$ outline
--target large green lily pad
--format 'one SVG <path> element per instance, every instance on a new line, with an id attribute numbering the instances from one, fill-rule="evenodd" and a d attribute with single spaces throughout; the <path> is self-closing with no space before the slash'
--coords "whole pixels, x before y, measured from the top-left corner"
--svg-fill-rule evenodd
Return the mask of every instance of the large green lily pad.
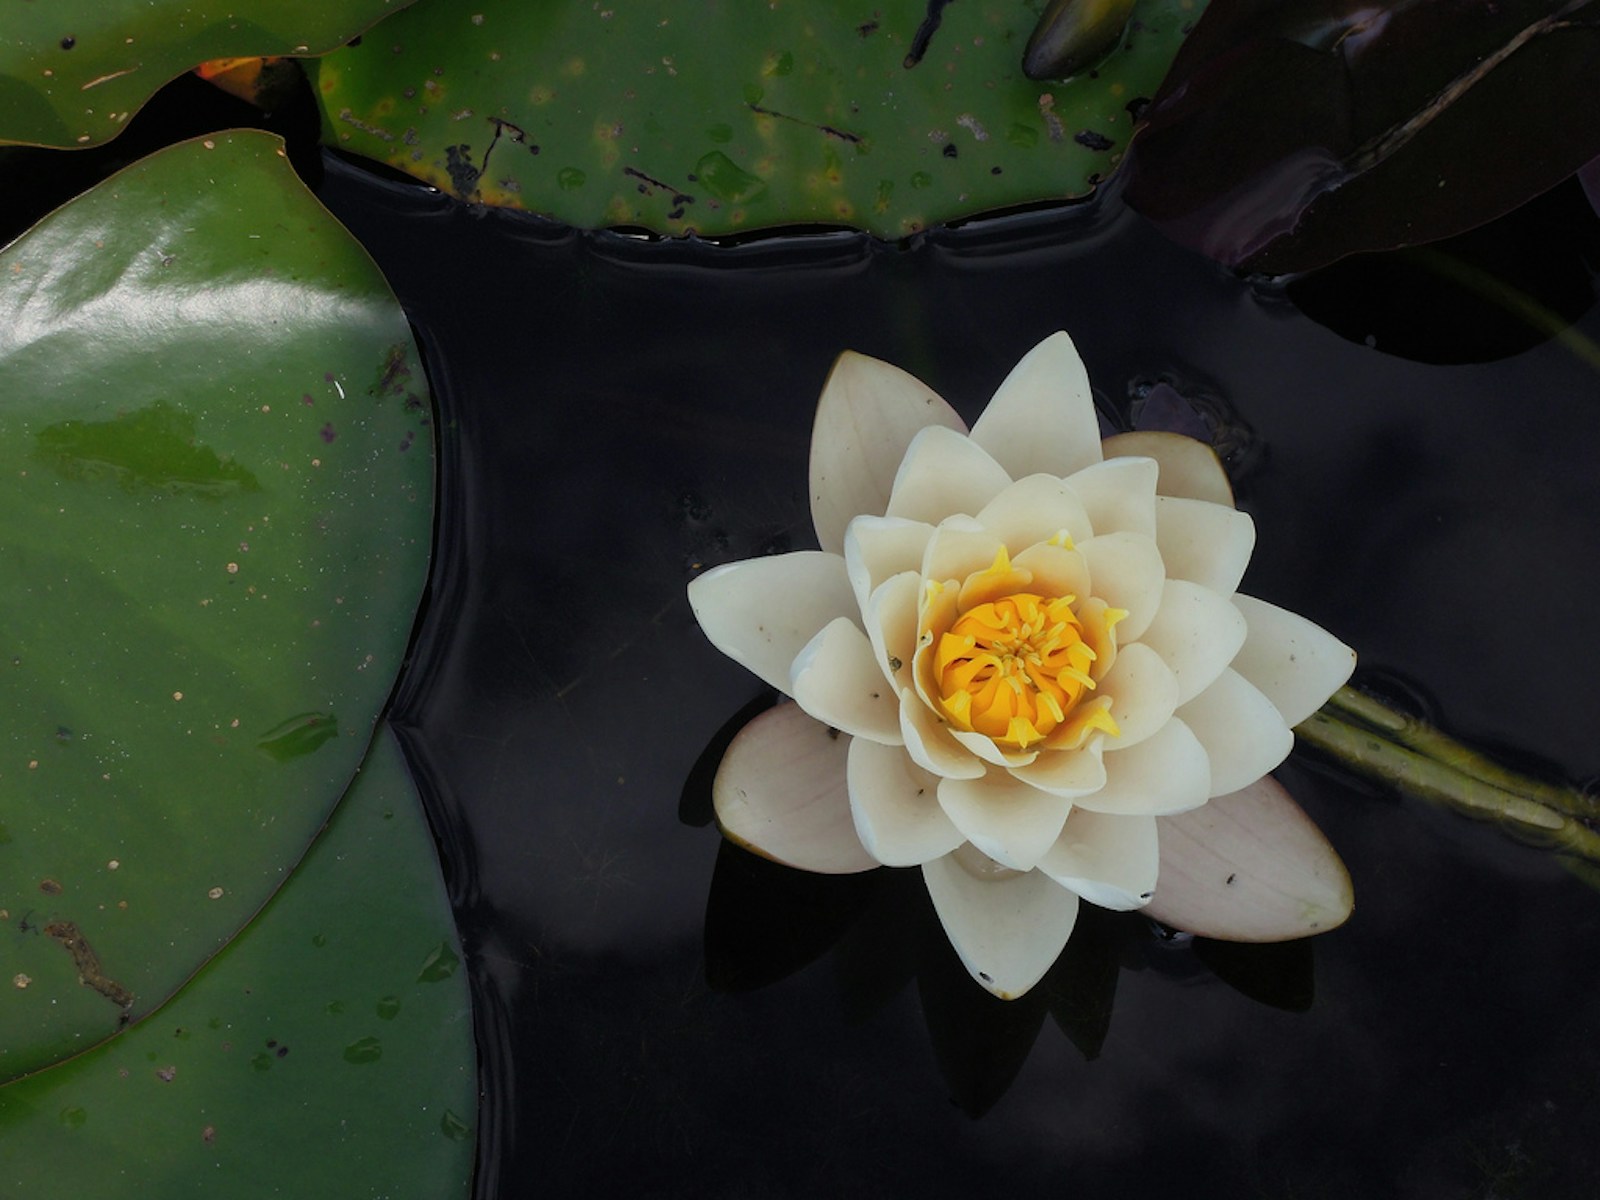
<path id="1" fill-rule="evenodd" d="M 426 390 L 404 315 L 369 257 L 295 179 L 276 137 L 236 132 L 174 146 L 111 178 L 0 251 L 0 1081 L 82 1051 L 159 1006 L 263 905 L 304 852 L 351 779 L 401 663 L 428 565 L 433 467 Z"/>
<path id="2" fill-rule="evenodd" d="M 70 1197 L 383 1197 L 434 1200 L 467 1195 L 473 1160 L 476 1092 L 469 996 L 432 841 L 392 735 L 384 730 L 376 741 L 358 780 L 306 860 L 258 919 L 160 1012 L 107 1045 L 45 1072 L 0 1088 L 0 1195 L 52 1199 Z"/>
<path id="3" fill-rule="evenodd" d="M 645 1 L 602 5 L 589 0 L 482 0 L 471 5 L 422 0 L 365 38 L 314 63 L 328 140 L 471 200 L 532 210 L 581 226 L 636 226 L 669 233 L 721 234 L 800 222 L 853 226 L 896 237 L 976 212 L 1082 194 L 1113 169 L 1126 149 L 1141 100 L 1152 95 L 1204 0 L 1138 0 L 1129 34 L 1098 70 L 1058 84 L 1026 79 L 1020 61 L 1040 10 L 1019 0 L 967 0 L 945 7 L 920 0 L 882 0 L 874 4 Z M 936 8 L 942 17 L 917 58 L 918 34 Z"/>

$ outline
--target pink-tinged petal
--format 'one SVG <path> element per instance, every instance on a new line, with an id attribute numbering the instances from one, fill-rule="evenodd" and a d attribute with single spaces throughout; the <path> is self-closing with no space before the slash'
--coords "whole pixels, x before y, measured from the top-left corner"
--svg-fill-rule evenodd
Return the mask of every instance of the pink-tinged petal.
<path id="1" fill-rule="evenodd" d="M 851 809 L 858 838 L 876 860 L 888 866 L 916 866 L 951 852 L 965 840 L 937 800 L 938 778 L 914 764 L 901 749 L 856 739 L 850 745 L 847 774 Z"/>
<path id="2" fill-rule="evenodd" d="M 1015 554 L 1025 548 L 1052 538 L 1064 531 L 1073 544 L 1093 535 L 1093 528 L 1081 499 L 1062 479 L 1054 475 L 1038 474 L 1019 479 L 999 494 L 977 514 L 977 521 Z"/>
<path id="3" fill-rule="evenodd" d="M 1002 865 L 1018 871 L 1030 871 L 1058 837 L 1071 809 L 1070 801 L 1024 784 L 1003 770 L 991 770 L 978 780 L 946 779 L 939 782 L 937 799 L 950 819 L 979 851 Z"/>
<path id="4" fill-rule="evenodd" d="M 1076 799 L 1078 808 L 1114 815 L 1162 816 L 1190 810 L 1206 803 L 1212 792 L 1209 758 L 1196 736 L 1181 719 L 1170 718 L 1157 733 L 1133 746 L 1118 749 L 1118 739 L 1108 738 L 1103 758 L 1107 783 L 1098 791 Z"/>
<path id="5" fill-rule="evenodd" d="M 1138 643 L 1119 647 L 1115 663 L 1098 684 L 1098 694 L 1111 698 L 1111 714 L 1119 729 L 1119 736 L 1107 738 L 1107 750 L 1120 753 L 1158 733 L 1171 718 L 1177 706 L 1178 686 L 1175 676 L 1156 652 Z"/>
<path id="6" fill-rule="evenodd" d="M 1353 908 L 1353 888 L 1346 868 L 1322 833 L 1275 780 L 1265 777 L 1243 790 L 1215 798 L 1198 810 L 1159 820 L 1161 867 L 1156 895 L 1145 911 L 1165 924 L 1202 936 L 1245 942 L 1283 941 L 1322 932 L 1344 923 Z"/>
<path id="7" fill-rule="evenodd" d="M 900 368 L 848 350 L 836 360 L 819 401 L 812 434 L 809 477 L 813 521 L 823 550 L 840 552 L 847 523 L 858 514 L 884 514 L 901 460 L 918 431 L 934 424 L 965 433 L 965 423 L 937 394 Z"/>
<path id="8" fill-rule="evenodd" d="M 1178 704 L 1183 704 L 1209 686 L 1228 667 L 1246 639 L 1247 625 L 1241 613 L 1229 600 L 1206 587 L 1183 579 L 1167 578 L 1158 613 L 1140 638 L 1140 643 L 1156 651 L 1172 670 L 1179 684 Z"/>
<path id="9" fill-rule="evenodd" d="M 923 769 L 944 778 L 978 778 L 984 774 L 984 764 L 952 738 L 950 728 L 936 717 L 913 689 L 903 689 L 901 693 L 900 721 L 907 754 Z"/>
<path id="10" fill-rule="evenodd" d="M 1103 451 L 1107 459 L 1126 457 L 1148 457 L 1159 464 L 1157 490 L 1159 495 L 1201 500 L 1233 508 L 1234 500 L 1231 484 L 1219 458 L 1211 446 L 1192 437 L 1165 431 L 1138 431 L 1114 435 L 1103 442 Z"/>
<path id="11" fill-rule="evenodd" d="M 1000 541 L 969 516 L 959 515 L 947 519 L 938 526 L 926 545 L 920 568 L 923 578 L 934 581 L 956 580 L 958 584 L 969 575 L 986 569 L 994 563 L 997 553 L 1002 547 Z"/>
<path id="12" fill-rule="evenodd" d="M 1056 332 L 1034 347 L 1017 363 L 993 397 L 972 430 L 972 439 L 990 453 L 1015 478 L 1040 473 L 1062 476 L 1101 460 L 1099 429 L 1086 370 L 1068 334 Z"/>
<path id="13" fill-rule="evenodd" d="M 712 786 L 718 824 L 728 839 L 769 859 L 808 871 L 832 874 L 856 873 L 879 865 L 860 843 L 852 820 L 847 785 L 848 740 L 808 716 L 795 704 L 783 703 L 755 718 L 736 735 L 725 754 Z"/>
<path id="14" fill-rule="evenodd" d="M 1126 532 L 1152 537 L 1155 533 L 1155 506 L 1159 465 L 1152 459 L 1122 457 L 1105 461 L 1073 474 L 1066 481 L 1082 501 L 1095 534 Z"/>
<path id="15" fill-rule="evenodd" d="M 959 859 L 970 852 L 966 847 L 923 865 L 923 876 L 942 926 L 966 969 L 978 983 L 1001 999 L 1015 999 L 1032 988 L 1056 960 L 1071 934 L 1079 907 L 1078 896 L 1038 872 L 977 877 Z"/>
<path id="16" fill-rule="evenodd" d="M 691 581 L 687 593 L 695 617 L 714 646 L 782 692 L 790 687 L 790 668 L 797 654 L 833 618 L 858 612 L 842 556 L 818 551 L 800 551 L 787 554 L 741 561 L 714 568 Z"/>
<path id="17" fill-rule="evenodd" d="M 1252 597 L 1235 593 L 1233 600 L 1249 626 L 1245 642 L 1231 667 L 1267 696 L 1291 728 L 1299 724 L 1319 709 L 1350 677 L 1356 662 L 1356 652 L 1315 624 L 1299 615 Z"/>
<path id="18" fill-rule="evenodd" d="M 1157 524 L 1156 539 L 1168 576 L 1200 583 L 1224 596 L 1231 596 L 1236 590 L 1248 565 L 1255 543 L 1255 525 L 1250 517 L 1231 508 L 1196 500 L 1159 497 L 1156 509 Z"/>
<path id="19" fill-rule="evenodd" d="M 919 570 L 926 546 L 935 529 L 928 523 L 876 516 L 860 516 L 851 521 L 844 536 L 844 557 L 848 575 L 860 608 L 864 612 L 871 593 L 886 580 L 902 572 Z"/>
<path id="20" fill-rule="evenodd" d="M 1203 693 L 1178 709 L 1177 715 L 1190 727 L 1206 751 L 1210 762 L 1212 795 L 1224 795 L 1246 787 L 1279 765 L 1293 748 L 1293 734 L 1272 702 L 1239 674 L 1229 668 Z"/>
<path id="21" fill-rule="evenodd" d="M 871 641 L 850 618 L 840 617 L 829 623 L 795 658 L 788 690 L 802 710 L 825 725 L 856 737 L 895 747 L 902 745 L 899 720 L 899 697 L 879 667 Z"/>
<path id="22" fill-rule="evenodd" d="M 876 659 L 897 698 L 903 690 L 913 687 L 913 659 L 917 638 L 917 610 L 921 589 L 919 574 L 914 571 L 906 571 L 892 577 L 876 588 L 868 600 L 864 614 L 868 634 Z"/>
<path id="23" fill-rule="evenodd" d="M 1097 736 L 1082 748 L 1041 753 L 1033 763 L 1013 769 L 1012 776 L 1028 785 L 1067 799 L 1072 799 L 1096 793 L 1104 787 L 1107 777 L 1103 759 L 1104 738 Z"/>
<path id="24" fill-rule="evenodd" d="M 1166 573 L 1156 543 L 1148 537 L 1128 531 L 1095 536 L 1077 546 L 1090 570 L 1090 593 L 1113 607 L 1125 610 L 1127 615 L 1116 627 L 1118 645 L 1139 639 L 1158 611 Z"/>
<path id="25" fill-rule="evenodd" d="M 1149 902 L 1156 889 L 1159 866 L 1157 822 L 1154 817 L 1110 815 L 1074 809 L 1055 845 L 1040 859 L 1039 870 L 1084 899 L 1103 908 L 1124 911 L 1141 908 Z"/>
<path id="26" fill-rule="evenodd" d="M 1009 750 L 997 745 L 993 739 L 983 734 L 949 726 L 950 736 L 971 754 L 985 762 L 1007 771 L 1033 762 L 1038 756 L 1039 750 L 1021 751 Z"/>
<path id="27" fill-rule="evenodd" d="M 964 436 L 946 427 L 931 427 L 916 434 L 894 479 L 886 514 L 935 524 L 954 514 L 975 514 L 1012 482 L 1010 478 L 988 453 Z"/>

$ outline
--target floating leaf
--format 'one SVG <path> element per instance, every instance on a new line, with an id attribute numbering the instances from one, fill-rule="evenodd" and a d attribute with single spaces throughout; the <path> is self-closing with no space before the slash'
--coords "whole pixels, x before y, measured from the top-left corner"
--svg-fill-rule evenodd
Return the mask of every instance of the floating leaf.
<path id="1" fill-rule="evenodd" d="M 950 5 L 891 0 L 864 8 L 841 3 L 690 5 L 663 0 L 612 6 L 581 0 L 485 0 L 470 7 L 423 0 L 361 42 L 314 63 L 329 142 L 394 166 L 466 199 L 532 210 L 581 226 L 643 226 L 660 232 L 721 234 L 803 222 L 856 226 L 894 237 L 979 211 L 1084 194 L 1118 163 L 1132 133 L 1133 113 L 1154 92 L 1187 27 L 1204 6 L 1199 0 L 1139 0 L 1127 35 L 1098 71 L 1067 82 L 1040 84 L 1022 75 L 1021 55 L 1038 13 L 1018 0 L 969 0 Z"/>
<path id="2" fill-rule="evenodd" d="M 261 907 L 305 850 L 353 775 L 404 654 L 430 551 L 432 470 L 428 399 L 405 319 L 370 258 L 296 180 L 273 136 L 240 132 L 175 146 L 121 173 L 54 213 L 0 254 L 0 799 L 8 839 L 0 847 L 0 980 L 29 980 L 9 994 L 0 1042 L 0 1081 L 81 1051 L 157 1007 Z"/>

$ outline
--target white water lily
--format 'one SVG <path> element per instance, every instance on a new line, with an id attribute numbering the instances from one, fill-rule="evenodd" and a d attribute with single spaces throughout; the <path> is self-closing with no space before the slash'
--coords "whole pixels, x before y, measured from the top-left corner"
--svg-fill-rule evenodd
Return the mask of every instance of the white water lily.
<path id="1" fill-rule="evenodd" d="M 749 724 L 730 746 L 713 789 L 719 822 L 730 839 L 795 868 L 840 873 L 885 866 L 920 867 L 944 929 L 973 978 L 1001 998 L 1020 996 L 1040 979 L 1069 939 L 1081 899 L 1112 909 L 1142 908 L 1190 932 L 1257 941 L 1301 936 L 1340 924 L 1352 907 L 1349 879 L 1332 848 L 1268 774 L 1292 748 L 1291 726 L 1311 715 L 1352 673 L 1354 652 L 1310 621 L 1236 591 L 1255 545 L 1254 522 L 1235 509 L 1228 480 L 1210 447 L 1175 434 L 1133 433 L 1101 441 L 1085 371 L 1068 335 L 1057 332 L 1021 359 L 971 430 L 932 390 L 896 367 L 849 351 L 838 359 L 820 398 L 811 447 L 811 509 L 821 549 L 731 563 L 691 582 L 690 605 L 716 647 L 792 698 Z"/>

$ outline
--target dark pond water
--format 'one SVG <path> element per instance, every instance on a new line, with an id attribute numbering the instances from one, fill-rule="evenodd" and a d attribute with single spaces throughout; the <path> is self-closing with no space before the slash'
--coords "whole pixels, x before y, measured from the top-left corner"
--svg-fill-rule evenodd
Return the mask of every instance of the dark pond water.
<path id="1" fill-rule="evenodd" d="M 993 1194 L 1242 1197 L 1589 1197 L 1600 1193 L 1600 897 L 1543 853 L 1423 804 L 1353 785 L 1298 754 L 1280 774 L 1344 854 L 1358 889 L 1355 918 L 1311 945 L 1235 953 L 1154 932 L 1142 917 L 1086 922 L 1061 966 L 1031 999 L 1008 1007 L 977 993 L 944 947 L 913 874 L 819 881 L 723 850 L 709 815 L 706 748 L 771 697 L 697 632 L 683 587 L 702 566 L 811 543 L 804 469 L 813 404 L 832 357 L 848 346 L 906 366 L 972 418 L 1022 351 L 1058 327 L 1075 336 L 1107 416 L 1126 423 L 1131 397 L 1164 380 L 1211 405 L 1238 446 L 1238 495 L 1260 530 L 1247 590 L 1308 615 L 1359 649 L 1365 672 L 1405 681 L 1453 732 L 1581 779 L 1600 773 L 1600 399 L 1594 281 L 1596 222 L 1574 186 L 1449 253 L 1339 268 L 1290 289 L 1253 287 L 1166 243 L 1112 199 L 888 247 L 839 234 L 724 249 L 584 236 L 457 204 L 331 163 L 319 194 L 371 250 L 418 326 L 445 415 L 441 547 L 431 607 L 395 713 L 439 833 L 472 971 L 487 1089 L 479 1195 L 777 1197 Z M 1533 332 L 1520 296 L 1575 322 L 1561 341 Z"/>

